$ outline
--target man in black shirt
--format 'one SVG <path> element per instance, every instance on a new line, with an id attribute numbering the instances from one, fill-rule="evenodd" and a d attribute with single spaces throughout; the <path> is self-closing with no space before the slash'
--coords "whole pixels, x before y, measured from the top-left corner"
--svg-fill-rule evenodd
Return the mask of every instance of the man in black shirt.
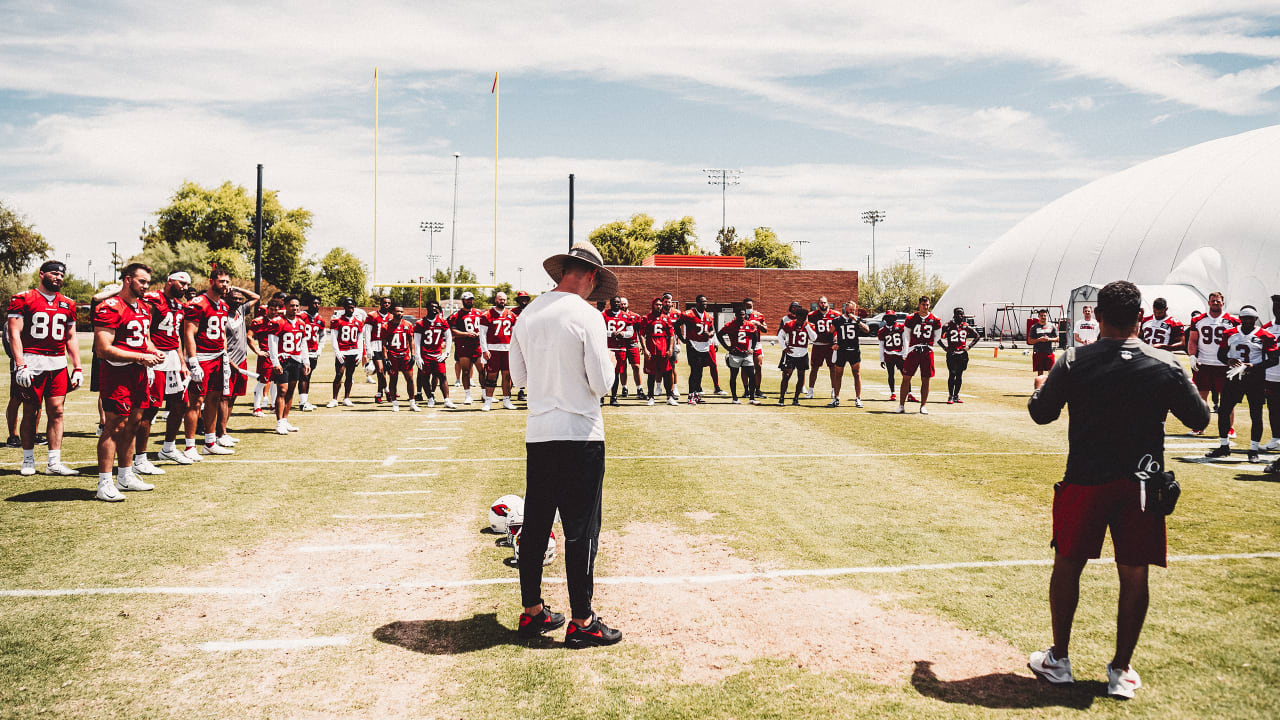
<path id="1" fill-rule="evenodd" d="M 969 360 L 968 349 L 977 342 L 977 336 L 972 327 L 967 324 L 963 308 L 956 307 L 953 311 L 953 319 L 943 327 L 939 344 L 945 349 L 948 372 L 948 404 L 962 403 L 960 396 L 963 375 Z"/>
<path id="2" fill-rule="evenodd" d="M 1028 402 L 1029 413 L 1039 425 L 1055 421 L 1064 406 L 1070 406 L 1069 451 L 1064 479 L 1055 486 L 1052 545 L 1057 550 L 1049 589 L 1054 642 L 1047 650 L 1032 653 L 1028 666 L 1039 676 L 1053 683 L 1073 683 L 1068 650 L 1073 619 L 1079 596 L 1079 579 L 1088 559 L 1100 557 L 1104 536 L 1110 526 L 1120 586 L 1115 655 L 1107 667 L 1109 695 L 1130 698 L 1141 682 L 1130 664 L 1148 606 L 1148 566 L 1166 564 L 1165 522 L 1163 512 L 1147 506 L 1143 488 L 1132 476 L 1135 471 L 1158 472 L 1164 470 L 1164 424 L 1168 411 L 1197 431 L 1207 426 L 1210 412 L 1177 360 L 1170 353 L 1152 348 L 1136 339 L 1142 299 L 1136 285 L 1118 280 L 1100 290 L 1096 313 L 1101 324 L 1099 341 L 1083 348 L 1069 348 Z"/>
<path id="3" fill-rule="evenodd" d="M 857 316 L 857 303 L 848 300 L 843 306 L 843 313 L 831 320 L 835 350 L 830 365 L 830 377 L 834 397 L 827 407 L 838 407 L 843 371 L 846 364 L 850 365 L 855 385 L 855 407 L 863 408 L 861 400 L 862 382 L 860 372 L 861 353 L 859 337 L 863 334 L 870 335 L 871 331 L 862 319 Z"/>
<path id="4" fill-rule="evenodd" d="M 1032 325 L 1028 332 L 1027 343 L 1032 346 L 1032 359 L 1033 369 L 1036 373 L 1036 387 L 1038 388 L 1043 381 L 1044 374 L 1049 372 L 1054 365 L 1055 361 L 1054 349 L 1058 342 L 1058 332 L 1056 324 L 1049 321 L 1047 309 L 1040 309 L 1038 313 L 1038 322 Z"/>

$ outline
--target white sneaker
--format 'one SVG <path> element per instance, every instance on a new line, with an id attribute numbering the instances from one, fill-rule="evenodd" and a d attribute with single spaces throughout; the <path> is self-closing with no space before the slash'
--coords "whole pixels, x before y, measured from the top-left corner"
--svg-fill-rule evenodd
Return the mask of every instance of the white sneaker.
<path id="1" fill-rule="evenodd" d="M 673 391 L 674 395 L 674 398 L 678 403 L 680 399 L 680 394 L 677 388 Z"/>
<path id="2" fill-rule="evenodd" d="M 1052 684 L 1069 684 L 1074 682 L 1069 658 L 1057 659 L 1053 654 L 1053 648 L 1051 647 L 1043 651 L 1032 652 L 1029 657 L 1028 668 L 1038 677 Z"/>
<path id="3" fill-rule="evenodd" d="M 122 478 L 117 476 L 116 481 L 116 485 L 119 490 L 126 491 L 149 491 L 154 489 L 154 485 L 142 481 L 132 473 L 128 473 Z"/>
<path id="4" fill-rule="evenodd" d="M 509 397 L 504 397 L 502 404 L 502 408 L 509 410 L 515 410 L 516 408 L 512 403 Z"/>
<path id="5" fill-rule="evenodd" d="M 427 408 L 434 408 L 436 404 L 434 396 L 427 398 Z"/>
<path id="6" fill-rule="evenodd" d="M 920 414 L 926 415 L 930 413 L 925 405 L 921 405 L 919 410 Z"/>
<path id="7" fill-rule="evenodd" d="M 647 401 L 647 405 L 649 406 L 653 406 L 655 405 L 655 401 L 653 397 L 649 397 Z"/>
<path id="8" fill-rule="evenodd" d="M 223 435 L 216 440 L 216 444 L 225 447 L 233 447 L 239 442 L 228 435 Z"/>
<path id="9" fill-rule="evenodd" d="M 230 455 L 235 453 L 234 449 L 221 446 L 216 443 L 212 444 L 206 444 L 204 447 L 205 454 L 210 455 Z"/>
<path id="10" fill-rule="evenodd" d="M 336 399 L 332 399 L 324 406 L 327 408 L 333 408 L 337 407 L 339 403 Z"/>
<path id="11" fill-rule="evenodd" d="M 299 409 L 305 412 L 310 412 L 316 410 L 316 406 L 308 402 L 301 405 Z"/>
<path id="12" fill-rule="evenodd" d="M 154 419 L 155 422 L 163 422 L 167 421 L 169 415 L 169 411 L 159 411 Z"/>
<path id="13" fill-rule="evenodd" d="M 715 391 L 716 396 L 728 396 L 729 394 L 728 392 L 722 389 L 720 389 Z"/>
<path id="14" fill-rule="evenodd" d="M 176 449 L 172 451 L 161 450 L 157 455 L 159 460 L 167 460 L 182 465 L 188 465 L 193 464 L 193 461 L 181 451 Z"/>
<path id="15" fill-rule="evenodd" d="M 445 407 L 451 409 L 456 409 L 457 405 L 450 399 L 445 399 L 444 404 Z"/>
<path id="16" fill-rule="evenodd" d="M 1136 690 L 1141 688 L 1142 684 L 1138 673 L 1130 667 L 1126 671 L 1115 670 L 1109 662 L 1106 667 L 1108 679 L 1108 696 L 1125 699 L 1132 699 Z"/>
<path id="17" fill-rule="evenodd" d="M 901 414 L 905 414 L 905 406 L 903 405 L 899 405 L 896 411 L 896 413 Z"/>
<path id="18" fill-rule="evenodd" d="M 1276 451 L 1280 451 L 1280 438 L 1274 438 L 1271 442 L 1265 445 L 1260 448 L 1264 451 L 1272 452 Z"/>
<path id="19" fill-rule="evenodd" d="M 299 432 L 301 429 L 295 426 L 286 419 L 284 421 L 290 433 L 291 432 Z"/>
<path id="20" fill-rule="evenodd" d="M 97 499 L 109 502 L 119 502 L 126 499 L 118 490 L 113 480 L 108 480 L 104 482 L 100 479 L 98 484 L 98 488 L 95 496 Z"/>
<path id="21" fill-rule="evenodd" d="M 492 400 L 487 397 L 484 401 L 482 409 L 484 411 L 490 411 L 492 407 Z"/>
<path id="22" fill-rule="evenodd" d="M 473 401 L 470 392 L 466 392 L 468 393 L 464 393 L 464 404 L 470 405 Z"/>
<path id="23" fill-rule="evenodd" d="M 201 462 L 204 460 L 199 453 L 199 450 L 197 446 L 193 446 L 184 450 L 183 453 L 187 458 L 193 462 Z"/>
<path id="24" fill-rule="evenodd" d="M 62 462 L 52 463 L 47 465 L 45 473 L 49 475 L 72 476 L 81 474 L 76 470 L 71 468 Z"/>
<path id="25" fill-rule="evenodd" d="M 352 401 L 348 398 L 343 400 L 342 405 L 343 405 L 347 407 L 353 407 L 354 405 L 353 401 Z"/>
<path id="26" fill-rule="evenodd" d="M 398 401 L 392 401 L 392 405 L 391 410 L 394 412 L 399 412 L 400 410 L 399 406 Z"/>
<path id="27" fill-rule="evenodd" d="M 804 399 L 813 399 L 813 388 L 806 388 L 804 392 Z"/>
<path id="28" fill-rule="evenodd" d="M 462 387 L 462 384 L 460 378 L 459 380 L 455 380 L 453 387 Z"/>
<path id="29" fill-rule="evenodd" d="M 289 431 L 287 423 L 283 420 L 278 420 L 275 432 L 280 435 L 288 435 Z"/>
<path id="30" fill-rule="evenodd" d="M 410 400 L 410 410 L 414 412 L 419 412 L 420 408 L 415 400 Z"/>
<path id="31" fill-rule="evenodd" d="M 135 473 L 146 475 L 165 475 L 166 471 L 156 466 L 145 458 L 139 461 L 135 461 L 132 466 Z"/>
<path id="32" fill-rule="evenodd" d="M 676 396 L 668 396 L 667 401 L 667 405 L 678 406 L 680 402 Z"/>
<path id="33" fill-rule="evenodd" d="M 855 407 L 859 408 L 863 408 L 863 406 L 862 402 L 859 398 L 855 398 Z"/>
<path id="34" fill-rule="evenodd" d="M 30 476 L 35 475 L 36 472 L 34 460 L 28 464 L 25 460 L 22 464 L 20 471 L 20 475 L 25 476 Z"/>

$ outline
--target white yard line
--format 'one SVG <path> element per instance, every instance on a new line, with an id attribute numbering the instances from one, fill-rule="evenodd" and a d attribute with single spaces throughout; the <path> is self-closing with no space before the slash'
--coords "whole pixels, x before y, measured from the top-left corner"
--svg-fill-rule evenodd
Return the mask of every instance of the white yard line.
<path id="1" fill-rule="evenodd" d="M 390 466 L 394 464 L 397 458 L 397 455 L 390 455 L 382 461 L 383 466 Z"/>
<path id="2" fill-rule="evenodd" d="M 321 647 L 344 646 L 350 644 L 350 638 L 343 636 L 332 636 L 330 637 L 296 638 L 204 642 L 198 645 L 199 649 L 208 652 L 229 652 L 238 651 L 261 650 L 296 649 Z"/>
<path id="3" fill-rule="evenodd" d="M 402 513 L 398 514 L 362 515 L 340 514 L 335 514 L 330 517 L 337 519 L 368 520 L 397 519 L 411 519 L 426 518 L 426 513 Z"/>
<path id="4" fill-rule="evenodd" d="M 433 472 L 428 472 L 426 473 L 413 473 L 391 474 L 374 474 L 367 476 L 370 478 L 408 478 L 431 477 L 437 477 L 439 473 Z"/>
<path id="5" fill-rule="evenodd" d="M 830 577 L 871 574 L 895 574 L 1009 567 L 1052 566 L 1053 558 L 1039 558 L 880 566 L 772 570 L 712 575 L 596 577 L 596 584 L 632 585 L 703 584 L 800 577 Z M 520 581 L 517 577 L 456 580 L 431 580 L 408 583 L 286 588 L 200 587 L 120 587 L 45 589 L 16 589 L 0 590 L 0 597 L 49 597 L 95 595 L 152 594 L 163 595 L 267 595 L 301 592 L 324 592 L 341 593 L 374 590 L 409 590 L 427 588 L 452 588 L 515 584 Z M 1206 562 L 1263 559 L 1280 559 L 1280 550 L 1245 553 L 1173 555 L 1168 557 L 1169 562 Z M 564 577 L 546 577 L 545 582 L 564 584 Z M 1103 564 L 1115 563 L 1113 558 L 1103 558 L 1092 562 Z"/>

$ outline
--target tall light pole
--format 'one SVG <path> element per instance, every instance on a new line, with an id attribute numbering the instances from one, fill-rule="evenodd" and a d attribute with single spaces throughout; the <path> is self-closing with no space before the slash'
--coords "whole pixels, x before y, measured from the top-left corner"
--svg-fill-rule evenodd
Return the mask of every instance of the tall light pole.
<path id="1" fill-rule="evenodd" d="M 429 247 L 427 257 L 430 269 L 430 277 L 434 280 L 435 277 L 434 262 L 440 258 L 434 254 L 434 234 L 443 230 L 443 223 L 435 221 L 424 221 L 420 223 L 420 230 L 429 233 Z"/>
<path id="2" fill-rule="evenodd" d="M 517 290 L 523 289 L 523 283 L 522 279 L 523 267 L 518 267 L 518 285 Z"/>
<path id="3" fill-rule="evenodd" d="M 112 254 L 111 258 L 112 268 L 113 279 L 117 272 L 116 261 L 116 257 L 118 253 L 118 242 L 114 241 L 109 241 L 106 243 L 112 246 Z"/>
<path id="4" fill-rule="evenodd" d="M 722 226 L 721 228 L 722 234 L 726 227 L 726 192 L 728 186 L 735 186 L 740 184 L 741 170 L 721 169 L 702 169 L 708 179 L 708 184 L 713 185 L 720 185 L 722 189 Z"/>
<path id="5" fill-rule="evenodd" d="M 923 248 L 919 248 L 915 250 L 915 255 L 922 258 L 922 275 L 927 280 L 927 258 L 934 254 L 934 250 Z"/>
<path id="6" fill-rule="evenodd" d="M 875 239 L 875 228 L 877 224 L 885 220 L 885 212 L 878 210 L 863 211 L 861 216 L 864 223 L 869 223 L 872 227 L 872 273 L 874 274 L 877 267 L 876 262 Z"/>
<path id="7" fill-rule="evenodd" d="M 454 299 L 455 288 L 451 286 L 455 283 L 454 272 L 456 252 L 456 227 L 458 192 L 458 175 L 460 159 L 460 152 L 454 152 L 455 164 L 454 193 L 453 203 L 451 237 L 451 248 L 449 277 L 450 283 L 450 301 Z"/>
<path id="8" fill-rule="evenodd" d="M 93 287 L 96 291 L 97 288 L 96 283 L 96 274 L 93 273 L 92 268 L 92 259 L 88 259 L 87 264 L 86 275 L 92 277 Z"/>
<path id="9" fill-rule="evenodd" d="M 797 246 L 798 258 L 801 270 L 803 268 L 803 246 L 811 243 L 813 241 L 803 240 L 797 240 L 792 242 L 793 245 Z"/>

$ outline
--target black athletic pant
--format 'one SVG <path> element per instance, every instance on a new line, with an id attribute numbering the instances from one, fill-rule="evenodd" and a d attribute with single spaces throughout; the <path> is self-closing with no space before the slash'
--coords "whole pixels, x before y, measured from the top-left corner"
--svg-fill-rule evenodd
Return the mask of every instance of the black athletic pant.
<path id="1" fill-rule="evenodd" d="M 1256 380 L 1244 379 L 1228 381 L 1223 392 L 1218 417 L 1219 438 L 1227 438 L 1231 425 L 1231 413 L 1240 402 L 1247 399 L 1251 424 L 1251 441 L 1261 441 L 1263 433 L 1263 409 L 1266 391 L 1266 384 L 1260 377 Z"/>
<path id="2" fill-rule="evenodd" d="M 702 395 L 702 381 L 703 369 L 709 364 L 710 356 L 708 352 L 699 352 L 688 345 L 687 352 L 690 369 L 688 392 L 692 394 Z"/>
<path id="3" fill-rule="evenodd" d="M 1266 396 L 1269 413 L 1269 419 L 1273 438 L 1280 438 L 1280 381 L 1272 382 L 1266 382 Z"/>
<path id="4" fill-rule="evenodd" d="M 962 384 L 962 376 L 967 367 L 969 357 L 967 352 L 955 354 L 947 354 L 946 360 L 949 373 L 948 378 L 948 398 L 955 398 L 959 396 Z"/>
<path id="5" fill-rule="evenodd" d="M 564 537 L 560 538 L 565 559 L 567 584 L 573 618 L 583 619 L 592 618 L 593 574 L 602 514 L 602 486 L 605 469 L 605 446 L 603 441 L 552 441 L 527 444 L 526 490 L 519 570 L 523 608 L 541 603 L 542 563 L 557 508 L 560 512 Z"/>

